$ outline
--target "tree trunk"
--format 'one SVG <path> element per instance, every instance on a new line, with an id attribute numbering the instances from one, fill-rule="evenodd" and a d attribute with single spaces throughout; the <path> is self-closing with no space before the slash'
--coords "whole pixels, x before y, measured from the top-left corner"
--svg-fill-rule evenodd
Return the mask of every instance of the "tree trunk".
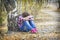
<path id="1" fill-rule="evenodd" d="M 14 19 L 15 21 L 14 17 L 15 19 L 14 14 L 17 14 L 17 7 L 16 9 L 17 4 L 16 1 L 18 0 L 3 0 L 5 8 L 8 14 L 8 21 L 7 19 L 8 23 L 8 29 L 9 31 L 13 31 L 15 28 L 15 22 Z M 11 15 L 10 16 L 10 14 L 11 14 Z"/>
<path id="2" fill-rule="evenodd" d="M 5 10 L 4 12 L 4 7 L 3 2 L 4 1 L 0 0 L 0 33 L 6 33 L 8 31 L 7 22 L 7 16 Z"/>
<path id="3" fill-rule="evenodd" d="M 60 0 L 58 0 L 59 6 L 60 9 Z"/>

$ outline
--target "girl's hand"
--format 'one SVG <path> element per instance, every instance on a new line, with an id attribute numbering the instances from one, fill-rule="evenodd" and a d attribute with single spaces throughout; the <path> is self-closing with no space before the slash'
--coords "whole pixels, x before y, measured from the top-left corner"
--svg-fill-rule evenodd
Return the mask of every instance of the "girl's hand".
<path id="1" fill-rule="evenodd" d="M 28 16 L 29 20 L 34 20 L 33 16 Z"/>
<path id="2" fill-rule="evenodd" d="M 23 20 L 30 20 L 28 19 L 30 18 L 27 17 L 23 18 Z"/>
<path id="3" fill-rule="evenodd" d="M 23 20 L 33 20 L 35 19 L 31 16 L 26 16 L 28 17 L 24 17 Z"/>

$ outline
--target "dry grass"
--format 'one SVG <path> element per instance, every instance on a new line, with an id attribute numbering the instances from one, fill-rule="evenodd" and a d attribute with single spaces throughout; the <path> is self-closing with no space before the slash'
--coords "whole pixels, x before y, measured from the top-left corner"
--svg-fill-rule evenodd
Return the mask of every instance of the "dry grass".
<path id="1" fill-rule="evenodd" d="M 40 35 L 42 34 L 37 33 L 37 34 L 25 33 L 21 32 L 23 33 L 19 32 L 14 32 L 10 34 L 4 34 L 4 36 L 1 36 L 0 40 L 46 40 L 55 39 L 59 37 L 60 39 L 60 34 L 55 33 L 43 34 L 45 36 Z"/>

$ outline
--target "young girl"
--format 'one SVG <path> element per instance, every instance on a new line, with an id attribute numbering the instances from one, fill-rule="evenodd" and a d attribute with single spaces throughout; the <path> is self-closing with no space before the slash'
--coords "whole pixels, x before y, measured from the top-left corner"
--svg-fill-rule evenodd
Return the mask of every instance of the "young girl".
<path id="1" fill-rule="evenodd" d="M 32 18 L 34 17 L 29 14 L 30 13 L 25 12 L 21 14 L 23 15 L 19 16 L 18 23 L 18 24 L 20 31 L 24 32 L 28 32 L 31 31 L 32 33 L 36 33 L 37 31 L 35 24 L 33 20 L 35 20 Z"/>

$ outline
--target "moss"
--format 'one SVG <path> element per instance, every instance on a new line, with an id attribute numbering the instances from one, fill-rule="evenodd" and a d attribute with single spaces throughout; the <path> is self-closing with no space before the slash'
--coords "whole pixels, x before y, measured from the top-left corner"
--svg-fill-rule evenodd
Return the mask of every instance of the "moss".
<path id="1" fill-rule="evenodd" d="M 0 27 L 2 24 L 3 18 L 1 16 L 0 19 Z"/>

